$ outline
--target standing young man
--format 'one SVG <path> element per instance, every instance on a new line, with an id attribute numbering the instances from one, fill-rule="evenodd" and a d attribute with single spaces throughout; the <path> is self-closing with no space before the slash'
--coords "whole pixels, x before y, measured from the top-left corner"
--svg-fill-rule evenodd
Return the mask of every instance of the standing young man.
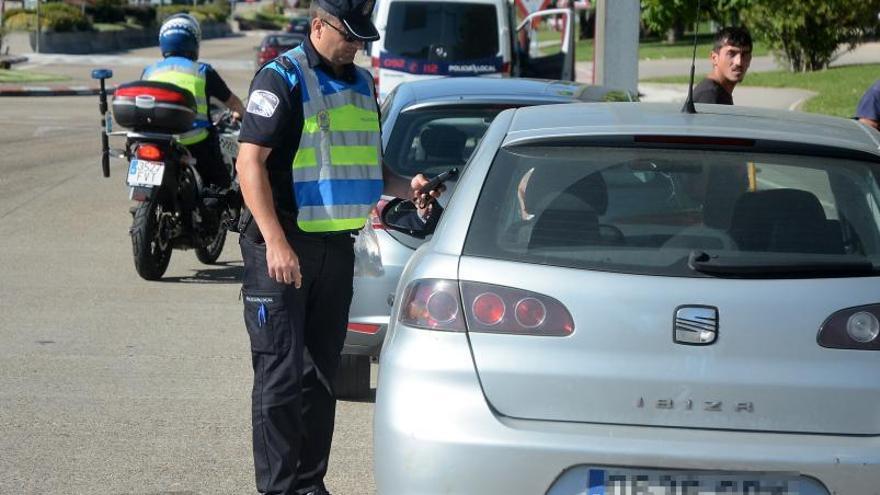
<path id="1" fill-rule="evenodd" d="M 427 181 L 420 173 L 409 183 L 382 166 L 379 115 L 371 73 L 352 64 L 364 42 L 380 38 L 370 19 L 374 0 L 313 0 L 311 9 L 310 34 L 303 44 L 265 65 L 253 80 L 241 131 L 237 170 L 247 210 L 242 217 L 240 243 L 244 262 L 243 293 L 245 324 L 250 338 L 254 376 L 252 395 L 253 448 L 257 490 L 261 493 L 327 495 L 323 480 L 327 472 L 336 404 L 332 386 L 346 333 L 353 283 L 353 236 L 362 226 L 382 193 L 411 198 Z"/>
<path id="2" fill-rule="evenodd" d="M 743 80 L 750 65 L 752 54 L 752 39 L 747 29 L 738 27 L 727 27 L 719 30 L 715 35 L 713 49 L 710 55 L 713 69 L 694 89 L 694 102 L 733 105 L 732 93 L 736 85 Z"/>

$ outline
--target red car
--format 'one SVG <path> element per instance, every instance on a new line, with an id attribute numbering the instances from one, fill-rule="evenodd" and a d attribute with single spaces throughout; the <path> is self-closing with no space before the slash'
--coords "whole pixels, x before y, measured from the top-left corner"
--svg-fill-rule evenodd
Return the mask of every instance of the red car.
<path id="1" fill-rule="evenodd" d="M 300 45 L 303 41 L 305 35 L 301 34 L 281 33 L 273 33 L 265 36 L 257 50 L 256 66 L 259 67 L 283 53 Z"/>

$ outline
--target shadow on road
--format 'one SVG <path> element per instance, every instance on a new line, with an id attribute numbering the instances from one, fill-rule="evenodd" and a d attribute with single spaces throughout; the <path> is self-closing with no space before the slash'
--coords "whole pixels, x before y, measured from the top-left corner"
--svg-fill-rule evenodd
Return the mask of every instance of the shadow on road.
<path id="1" fill-rule="evenodd" d="M 243 266 L 241 262 L 223 262 L 203 269 L 195 270 L 191 276 L 175 277 L 166 277 L 162 279 L 163 282 L 182 283 L 230 284 L 233 283 L 240 283 L 243 275 Z"/>

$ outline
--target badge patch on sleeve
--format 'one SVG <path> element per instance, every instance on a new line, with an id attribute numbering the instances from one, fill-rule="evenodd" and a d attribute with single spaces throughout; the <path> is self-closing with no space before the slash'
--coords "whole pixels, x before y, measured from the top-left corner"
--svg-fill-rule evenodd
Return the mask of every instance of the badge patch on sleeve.
<path id="1" fill-rule="evenodd" d="M 279 97 L 270 92 L 262 90 L 256 90 L 249 96 L 247 107 L 247 112 L 264 117 L 271 117 L 274 113 L 279 103 Z"/>

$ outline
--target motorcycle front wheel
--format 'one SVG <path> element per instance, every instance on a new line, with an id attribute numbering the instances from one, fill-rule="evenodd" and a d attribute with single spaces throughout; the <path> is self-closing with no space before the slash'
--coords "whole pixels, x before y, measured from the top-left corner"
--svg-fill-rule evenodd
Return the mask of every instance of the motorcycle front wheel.
<path id="1" fill-rule="evenodd" d="M 208 239 L 206 244 L 202 246 L 196 247 L 195 252 L 198 259 L 202 263 L 210 265 L 215 263 L 221 254 L 225 243 L 227 231 L 224 223 L 221 218 L 218 229 L 215 235 Z"/>
<path id="2" fill-rule="evenodd" d="M 145 201 L 140 204 L 135 211 L 134 219 L 131 229 L 131 235 L 135 267 L 138 274 L 145 280 L 158 280 L 163 276 L 169 264 L 172 250 L 169 240 L 165 237 L 162 227 L 162 219 L 164 212 L 162 205 L 157 201 Z"/>

